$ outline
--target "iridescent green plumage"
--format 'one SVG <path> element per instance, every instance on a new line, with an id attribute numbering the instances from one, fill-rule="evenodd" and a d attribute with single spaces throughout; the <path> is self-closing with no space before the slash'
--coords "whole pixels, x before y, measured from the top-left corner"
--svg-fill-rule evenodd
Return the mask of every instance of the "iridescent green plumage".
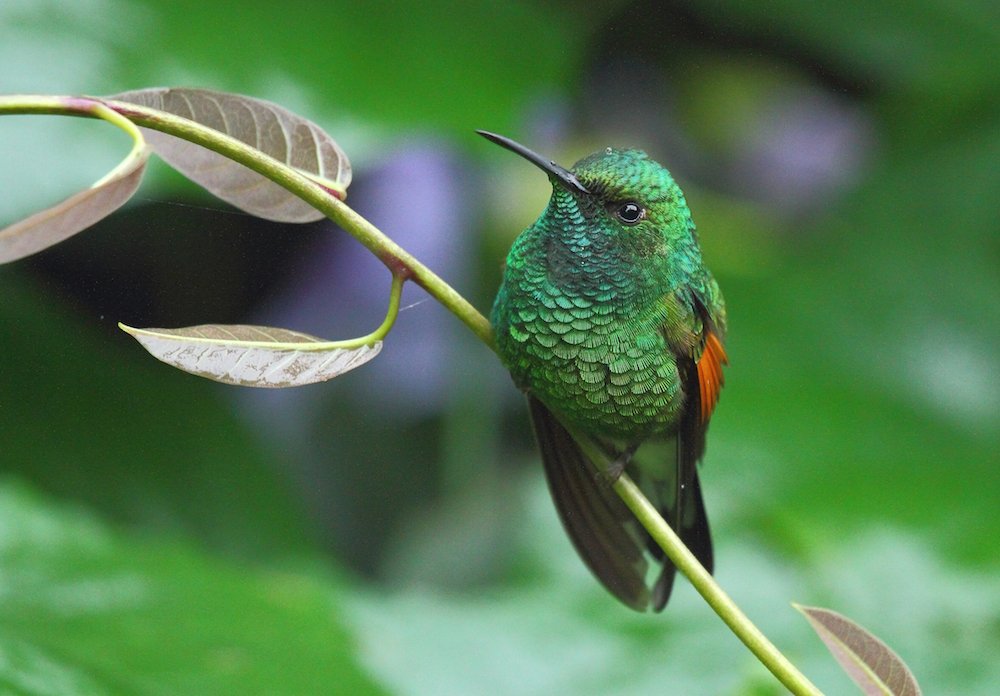
<path id="1" fill-rule="evenodd" d="M 527 393 L 552 495 L 569 534 L 582 557 L 610 591 L 631 607 L 662 609 L 669 596 L 675 571 L 598 473 L 588 451 L 601 451 L 629 471 L 707 568 L 712 566 L 711 544 L 695 466 L 704 449 L 704 433 L 721 381 L 725 311 L 720 290 L 703 262 L 686 200 L 667 170 L 640 151 L 608 149 L 581 160 L 569 172 L 501 136 L 483 134 L 545 169 L 553 183 L 553 197 L 537 221 L 516 238 L 491 315 L 499 353 L 518 387 Z M 646 582 L 646 550 L 664 567 L 655 581 Z"/>

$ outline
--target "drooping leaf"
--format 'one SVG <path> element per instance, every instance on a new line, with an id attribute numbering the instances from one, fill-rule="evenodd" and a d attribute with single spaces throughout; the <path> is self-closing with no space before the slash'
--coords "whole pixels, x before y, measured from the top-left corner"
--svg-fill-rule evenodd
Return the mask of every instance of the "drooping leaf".
<path id="1" fill-rule="evenodd" d="M 321 181 L 326 187 L 343 194 L 351 182 L 352 172 L 347 156 L 330 136 L 314 123 L 268 101 L 227 93 L 196 89 L 153 88 L 117 94 L 110 98 L 168 112 L 191 120 L 231 136 Z M 277 222 L 307 222 L 323 219 L 323 214 L 275 183 L 224 156 L 182 139 L 149 129 L 142 130 L 158 155 L 179 171 L 220 198 L 248 213 Z"/>
<path id="2" fill-rule="evenodd" d="M 851 679 L 855 681 L 868 696 L 920 696 L 921 690 L 915 678 L 903 660 L 881 640 L 853 621 L 836 612 L 822 608 L 808 607 L 795 604 L 795 608 L 803 614 Z"/>
<path id="3" fill-rule="evenodd" d="M 109 215 L 127 202 L 139 187 L 149 155 L 149 148 L 140 140 L 136 141 L 132 150 L 121 163 L 106 176 L 87 189 L 78 193 L 47 209 L 39 212 L 0 230 L 0 263 L 8 263 L 38 252 L 56 244 L 84 230 Z"/>
<path id="4" fill-rule="evenodd" d="M 273 388 L 282 388 L 306 385 L 331 379 L 373 359 L 381 351 L 382 341 L 357 345 L 326 341 L 303 333 L 284 329 L 246 325 L 204 325 L 174 329 L 139 329 L 119 324 L 121 328 L 133 336 L 156 358 L 170 365 L 199 376 L 233 385 Z"/>

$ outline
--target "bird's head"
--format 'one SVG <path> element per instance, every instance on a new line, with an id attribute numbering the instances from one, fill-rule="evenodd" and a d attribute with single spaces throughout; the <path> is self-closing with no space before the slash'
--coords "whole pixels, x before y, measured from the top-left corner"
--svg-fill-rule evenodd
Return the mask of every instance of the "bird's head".
<path id="1" fill-rule="evenodd" d="M 553 186 L 553 198 L 549 208 L 549 213 L 569 221 L 577 220 L 623 240 L 673 243 L 695 242 L 689 209 L 682 192 L 667 169 L 640 150 L 608 148 L 594 153 L 580 160 L 569 170 L 506 137 L 484 131 L 478 131 L 482 136 L 528 160 L 547 174 Z"/>

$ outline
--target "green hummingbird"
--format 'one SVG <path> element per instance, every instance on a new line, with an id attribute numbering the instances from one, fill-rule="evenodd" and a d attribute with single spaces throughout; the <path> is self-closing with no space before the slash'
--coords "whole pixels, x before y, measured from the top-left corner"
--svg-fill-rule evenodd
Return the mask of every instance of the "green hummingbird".
<path id="1" fill-rule="evenodd" d="M 708 571 L 713 571 L 713 551 L 696 467 L 705 450 L 706 429 L 724 381 L 726 310 L 718 284 L 704 263 L 686 199 L 668 171 L 641 150 L 608 148 L 584 158 L 568 170 L 505 137 L 479 130 L 482 136 L 528 160 L 548 174 L 554 193 L 538 220 L 519 235 L 509 253 L 491 317 L 499 357 L 527 398 L 551 494 L 567 533 L 587 566 L 612 594 L 632 609 L 661 611 L 670 597 L 676 570 L 610 486 L 610 481 L 627 471 Z M 612 462 L 604 470 L 595 459 Z"/>

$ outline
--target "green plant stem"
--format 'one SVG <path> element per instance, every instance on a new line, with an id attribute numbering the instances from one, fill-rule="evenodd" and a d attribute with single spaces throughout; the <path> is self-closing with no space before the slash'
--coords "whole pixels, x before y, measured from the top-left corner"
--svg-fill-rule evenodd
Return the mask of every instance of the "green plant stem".
<path id="1" fill-rule="evenodd" d="M 140 125 L 186 139 L 224 155 L 250 168 L 277 183 L 315 207 L 353 236 L 387 266 L 394 275 L 413 280 L 427 291 L 461 320 L 489 347 L 493 348 L 492 330 L 488 322 L 469 302 L 423 264 L 348 206 L 316 182 L 279 161 L 234 138 L 189 120 L 153 109 L 124 102 L 106 101 L 107 105 Z"/>
<path id="2" fill-rule="evenodd" d="M 414 281 L 460 319 L 485 344 L 495 351 L 491 325 L 469 302 L 423 264 L 318 183 L 287 165 L 232 137 L 187 119 L 151 108 L 125 102 L 83 97 L 20 95 L 0 96 L 0 114 L 56 114 L 96 118 L 95 108 L 103 104 L 136 124 L 188 140 L 225 156 L 272 180 L 304 200 L 338 224 L 381 260 L 393 274 Z"/>
<path id="3" fill-rule="evenodd" d="M 822 692 L 785 657 L 747 617 L 700 563 L 635 484 L 627 475 L 623 474 L 613 485 L 614 489 L 680 572 L 684 574 L 715 612 L 758 659 L 788 690 L 797 695 L 822 696 Z"/>
<path id="4" fill-rule="evenodd" d="M 380 326 L 370 334 L 357 340 L 362 341 L 367 344 L 383 340 L 394 325 L 398 316 L 403 284 L 405 283 L 405 277 L 401 274 L 395 272 L 392 276 L 392 282 L 390 292 L 389 304 L 385 318 Z"/>
<path id="5" fill-rule="evenodd" d="M 281 162 L 236 139 L 182 117 L 130 103 L 92 98 L 14 95 L 0 97 L 0 114 L 57 114 L 100 118 L 98 106 L 103 104 L 137 124 L 176 136 L 210 149 L 244 165 L 280 185 L 315 207 L 337 223 L 379 258 L 393 273 L 393 298 L 398 303 L 398 289 L 405 280 L 412 279 L 461 320 L 486 346 L 496 351 L 490 324 L 472 305 L 429 269 L 318 183 Z M 775 677 L 793 693 L 814 696 L 822 694 L 805 676 L 801 674 L 740 610 L 696 559 L 629 477 L 623 475 L 614 483 L 614 489 L 670 559 L 720 617 Z"/>

